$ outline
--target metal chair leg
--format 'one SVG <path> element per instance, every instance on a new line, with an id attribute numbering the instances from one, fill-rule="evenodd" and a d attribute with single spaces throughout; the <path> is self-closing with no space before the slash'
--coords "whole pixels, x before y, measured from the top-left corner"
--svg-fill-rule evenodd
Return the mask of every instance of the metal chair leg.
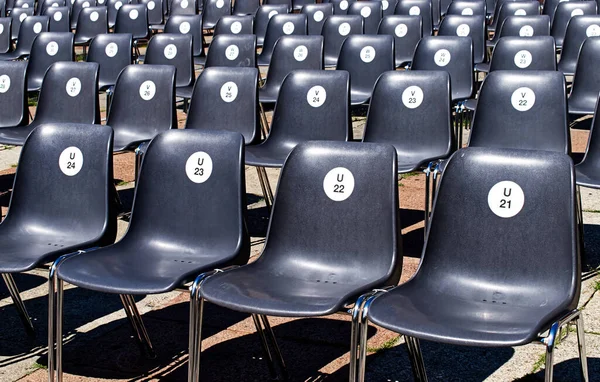
<path id="1" fill-rule="evenodd" d="M 266 315 L 258 315 L 263 325 L 265 334 L 267 338 L 270 342 L 274 352 L 274 355 L 277 357 L 276 360 L 279 366 L 280 371 L 282 380 L 288 380 L 288 375 L 287 368 L 284 361 L 280 348 L 277 342 L 273 331 Z"/>
<path id="2" fill-rule="evenodd" d="M 195 280 L 190 289 L 190 312 L 189 335 L 189 349 L 188 372 L 188 382 L 194 382 L 199 381 L 201 347 L 202 336 L 201 334 L 203 317 L 204 299 L 201 298 L 199 293 L 201 285 L 206 278 L 218 271 L 214 271 L 200 274 Z"/>
<path id="3" fill-rule="evenodd" d="M 259 104 L 259 109 L 261 119 L 261 123 L 263 138 L 266 139 L 269 133 L 269 127 L 268 120 L 266 114 L 266 113 L 262 104 Z"/>
<path id="4" fill-rule="evenodd" d="M 6 285 L 14 305 L 18 313 L 21 320 L 26 331 L 29 336 L 34 336 L 35 334 L 34 328 L 30 317 L 27 311 L 13 277 L 11 273 L 3 273 L 2 277 Z"/>
<path id="5" fill-rule="evenodd" d="M 589 381 L 588 367 L 587 358 L 587 354 L 585 341 L 585 337 L 583 316 L 581 311 L 578 316 L 575 320 L 575 324 L 577 329 L 578 347 L 579 352 L 580 364 L 582 376 L 582 380 L 585 382 Z"/>
<path id="6" fill-rule="evenodd" d="M 359 345 L 359 338 L 361 334 L 362 318 L 361 314 L 364 304 L 373 293 L 372 291 L 359 297 L 356 302 L 353 308 L 350 312 L 352 317 L 351 328 L 351 343 L 350 352 L 349 375 L 349 382 L 356 382 L 357 376 Z"/>
<path id="7" fill-rule="evenodd" d="M 424 218 L 424 237 L 426 240 L 429 221 L 430 209 L 430 195 L 431 191 L 430 189 L 431 175 L 433 164 L 433 162 L 430 162 L 427 167 L 424 171 L 426 177 L 425 180 L 425 195 Z"/>
<path id="8" fill-rule="evenodd" d="M 142 352 L 149 358 L 154 359 L 156 355 L 144 324 L 138 310 L 134 299 L 132 295 L 120 295 L 121 300 L 130 323 L 136 336 Z"/>
<path id="9" fill-rule="evenodd" d="M 277 379 L 277 373 L 274 362 L 266 337 L 263 327 L 258 315 L 252 313 L 252 318 L 261 342 L 261 343 L 271 378 L 272 379 Z"/>
<path id="10" fill-rule="evenodd" d="M 50 382 L 55 381 L 62 382 L 63 377 L 62 358 L 62 332 L 63 310 L 63 298 L 64 282 L 56 276 L 56 267 L 63 258 L 59 258 L 50 268 L 49 281 L 49 303 L 48 326 L 48 378 Z"/>
<path id="11" fill-rule="evenodd" d="M 558 322 L 555 322 L 552 326 L 547 337 L 544 342 L 546 346 L 545 371 L 545 382 L 553 382 L 553 358 L 555 345 L 555 341 L 558 335 L 560 330 L 560 326 Z"/>
<path id="12" fill-rule="evenodd" d="M 274 198 L 273 192 L 272 190 L 266 169 L 267 168 L 261 167 L 260 166 L 260 171 L 262 171 L 268 198 L 269 198 L 271 206 L 272 204 L 273 206 Z"/>
<path id="13" fill-rule="evenodd" d="M 262 167 L 256 167 L 259 182 L 263 195 L 267 209 L 268 213 L 270 214 L 272 206 L 272 192 L 268 183 L 268 177 L 266 173 Z"/>
<path id="14" fill-rule="evenodd" d="M 426 373 L 419 340 L 413 337 L 405 336 L 405 340 L 406 342 L 410 360 L 411 360 L 411 364 L 415 378 L 415 380 L 422 382 L 428 381 Z"/>

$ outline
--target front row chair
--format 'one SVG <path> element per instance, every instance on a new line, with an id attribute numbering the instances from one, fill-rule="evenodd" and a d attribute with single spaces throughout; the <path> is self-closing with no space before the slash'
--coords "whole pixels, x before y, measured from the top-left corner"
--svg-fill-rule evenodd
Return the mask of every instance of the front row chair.
<path id="1" fill-rule="evenodd" d="M 255 321 L 261 322 L 275 349 L 276 354 L 280 355 L 266 316 L 293 317 L 315 317 L 333 314 L 356 302 L 359 295 L 372 289 L 397 284 L 402 266 L 401 239 L 398 235 L 399 229 L 396 153 L 391 145 L 341 142 L 309 142 L 297 146 L 287 159 L 280 176 L 276 203 L 273 207 L 266 245 L 258 260 L 245 266 L 216 273 L 201 274 L 194 282 L 191 292 L 190 351 L 190 381 L 196 381 L 200 368 L 202 307 L 206 301 L 234 310 L 252 314 Z M 281 367 L 284 362 L 278 356 Z"/>
<path id="2" fill-rule="evenodd" d="M 158 135 L 150 144 L 145 155 L 135 194 L 135 198 L 129 228 L 125 236 L 116 244 L 87 253 L 76 253 L 59 258 L 51 267 L 48 372 L 52 378 L 56 369 L 61 374 L 62 346 L 62 293 L 64 281 L 82 288 L 120 295 L 125 308 L 131 312 L 130 318 L 139 340 L 143 338 L 147 351 L 152 355 L 152 346 L 132 296 L 162 293 L 174 290 L 193 280 L 197 273 L 236 264 L 245 264 L 249 257 L 249 238 L 244 223 L 246 211 L 243 148 L 243 136 L 230 132 L 174 130 Z M 168 211 L 156 209 L 160 205 L 169 205 Z"/>
<path id="3" fill-rule="evenodd" d="M 554 348 L 559 339 L 561 327 L 573 321 L 577 327 L 581 367 L 584 380 L 588 380 L 583 318 L 577 307 L 581 284 L 574 170 L 572 160 L 566 154 L 537 151 L 479 148 L 467 148 L 456 153 L 449 161 L 440 184 L 419 269 L 409 281 L 391 290 L 368 297 L 361 314 L 359 347 L 352 343 L 351 362 L 355 362 L 357 349 L 359 354 L 358 380 L 363 382 L 368 323 L 372 323 L 401 334 L 406 340 L 416 380 L 427 380 L 419 343 L 420 339 L 458 345 L 493 347 L 506 347 L 523 345 L 539 341 L 546 347 L 546 381 L 552 381 Z M 535 235 L 523 235 L 535 226 Z"/>

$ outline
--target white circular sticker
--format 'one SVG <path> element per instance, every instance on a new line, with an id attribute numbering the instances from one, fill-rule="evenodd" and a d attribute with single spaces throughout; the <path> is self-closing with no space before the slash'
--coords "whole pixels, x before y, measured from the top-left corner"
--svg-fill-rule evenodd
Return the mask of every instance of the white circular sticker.
<path id="1" fill-rule="evenodd" d="M 24 13 L 20 15 L 19 18 L 20 22 L 22 22 L 27 18 L 27 14 Z"/>
<path id="2" fill-rule="evenodd" d="M 92 22 L 96 22 L 99 18 L 99 13 L 95 11 L 90 14 L 90 19 Z"/>
<path id="3" fill-rule="evenodd" d="M 328 172 L 323 181 L 323 187 L 326 195 L 333 201 L 343 201 L 349 198 L 353 192 L 355 184 L 353 174 L 347 169 L 343 167 L 337 167 Z"/>
<path id="4" fill-rule="evenodd" d="M 408 28 L 406 24 L 401 24 L 403 23 L 399 24 L 395 27 L 395 35 L 400 38 L 405 37 L 408 31 Z"/>
<path id="5" fill-rule="evenodd" d="M 4 29 L 4 25 L 2 24 L 0 24 L 0 35 L 3 33 Z"/>
<path id="6" fill-rule="evenodd" d="M 1 75 L 0 78 L 0 93 L 5 93 L 10 89 L 11 81 L 9 76 L 7 75 Z"/>
<path id="7" fill-rule="evenodd" d="M 119 1 L 115 3 L 115 9 L 118 10 L 122 7 L 123 3 L 120 1 Z"/>
<path id="8" fill-rule="evenodd" d="M 366 63 L 369 63 L 373 61 L 376 55 L 376 53 L 375 49 L 371 46 L 366 46 L 361 49 L 360 56 L 361 60 Z"/>
<path id="9" fill-rule="evenodd" d="M 29 4 L 26 3 L 22 5 L 22 8 L 25 9 L 29 8 Z"/>
<path id="10" fill-rule="evenodd" d="M 34 24 L 33 28 L 33 32 L 37 34 L 39 34 L 41 32 L 42 28 L 42 24 L 39 22 L 38 22 Z"/>
<path id="11" fill-rule="evenodd" d="M 469 36 L 470 32 L 470 28 L 469 25 L 465 24 L 461 24 L 457 27 L 456 31 L 456 35 L 462 37 L 464 37 Z"/>
<path id="12" fill-rule="evenodd" d="M 534 31 L 533 27 L 529 25 L 524 25 L 526 26 L 521 27 L 519 31 L 519 36 L 522 37 L 530 37 L 534 35 Z"/>
<path id="13" fill-rule="evenodd" d="M 147 3 L 147 6 L 148 10 L 154 10 L 156 6 L 155 2 L 153 1 L 151 1 Z"/>
<path id="14" fill-rule="evenodd" d="M 526 50 L 522 50 L 518 52 L 517 52 L 514 57 L 514 62 L 516 66 L 522 69 L 526 68 L 530 66 L 532 62 L 532 56 L 530 52 Z"/>
<path id="15" fill-rule="evenodd" d="M 523 9 L 519 9 L 514 12 L 514 15 L 519 16 L 521 16 L 526 15 L 526 11 Z"/>
<path id="16" fill-rule="evenodd" d="M 55 56 L 58 52 L 59 48 L 57 43 L 54 41 L 52 41 L 47 44 L 46 49 L 47 54 L 51 56 Z"/>
<path id="17" fill-rule="evenodd" d="M 584 13 L 582 9 L 574 9 L 571 13 L 571 17 L 576 16 L 584 15 Z"/>
<path id="18" fill-rule="evenodd" d="M 382 8 L 384 11 L 388 9 L 389 5 L 389 2 L 386 0 L 384 0 L 380 3 L 382 3 Z"/>
<path id="19" fill-rule="evenodd" d="M 187 8 L 189 4 L 187 0 L 183 0 L 180 4 L 181 8 L 185 9 Z"/>
<path id="20" fill-rule="evenodd" d="M 219 10 L 220 9 L 224 7 L 224 1 L 222 0 L 217 0 L 216 2 L 216 6 Z"/>
<path id="21" fill-rule="evenodd" d="M 434 61 L 437 65 L 442 67 L 447 65 L 450 61 L 451 59 L 451 55 L 449 51 L 445 49 L 440 49 L 435 53 L 434 57 Z"/>
<path id="22" fill-rule="evenodd" d="M 69 79 L 66 84 L 66 91 L 68 95 L 72 97 L 76 97 L 81 91 L 81 82 L 78 78 L 74 77 L 70 79 Z"/>
<path id="23" fill-rule="evenodd" d="M 188 177 L 192 182 L 197 183 L 203 183 L 209 179 L 212 173 L 213 167 L 213 163 L 211 157 L 205 152 L 196 152 L 191 155 L 186 162 L 185 170 Z"/>
<path id="24" fill-rule="evenodd" d="M 309 105 L 316 108 L 321 106 L 325 103 L 327 95 L 326 94 L 326 90 L 321 86 L 312 86 L 307 93 L 307 101 Z"/>
<path id="25" fill-rule="evenodd" d="M 191 27 L 189 23 L 190 22 L 184 21 L 186 22 L 181 23 L 179 27 L 179 29 L 180 33 L 185 34 L 186 34 L 190 31 Z"/>
<path id="26" fill-rule="evenodd" d="M 597 24 L 591 24 L 586 30 L 586 36 L 589 37 L 595 37 L 600 35 L 600 26 Z"/>
<path id="27" fill-rule="evenodd" d="M 279 13 L 275 10 L 273 10 L 268 14 L 268 18 L 270 19 L 274 16 L 278 14 Z"/>
<path id="28" fill-rule="evenodd" d="M 156 91 L 156 86 L 154 82 L 149 80 L 144 82 L 140 85 L 139 91 L 140 97 L 145 100 L 148 101 L 154 98 Z"/>
<path id="29" fill-rule="evenodd" d="M 90 3 L 86 1 L 86 2 L 83 3 L 82 8 L 86 8 L 90 6 Z"/>
<path id="30" fill-rule="evenodd" d="M 55 14 L 54 12 L 53 19 L 58 22 L 61 21 L 63 16 L 61 12 L 56 12 Z"/>
<path id="31" fill-rule="evenodd" d="M 168 44 L 164 49 L 164 57 L 170 60 L 176 57 L 177 53 L 177 47 L 173 44 Z"/>
<path id="32" fill-rule="evenodd" d="M 135 9 L 134 9 L 129 12 L 129 18 L 132 20 L 136 20 L 138 18 L 139 14 L 139 12 Z"/>
<path id="33" fill-rule="evenodd" d="M 115 57 L 115 56 L 118 52 L 118 47 L 116 43 L 112 42 L 108 44 L 107 45 L 105 49 L 105 54 L 109 57 Z"/>
<path id="34" fill-rule="evenodd" d="M 314 13 L 313 18 L 315 22 L 319 22 L 323 20 L 324 18 L 324 13 L 322 11 L 318 11 Z"/>
<path id="35" fill-rule="evenodd" d="M 348 7 L 348 1 L 346 0 L 342 0 L 339 5 L 340 9 L 342 10 L 346 10 Z"/>
<path id="36" fill-rule="evenodd" d="M 293 23 L 288 21 L 288 22 L 285 23 L 282 28 L 283 32 L 287 35 L 289 35 L 293 33 L 295 28 Z"/>
<path id="37" fill-rule="evenodd" d="M 421 11 L 419 7 L 417 6 L 412 6 L 409 10 L 409 15 L 420 15 Z"/>
<path id="38" fill-rule="evenodd" d="M 339 35 L 346 36 L 350 33 L 351 29 L 351 27 L 349 23 L 345 22 L 341 24 L 340 25 L 338 28 Z"/>
<path id="39" fill-rule="evenodd" d="M 403 91 L 402 96 L 402 101 L 405 106 L 410 109 L 414 109 L 419 107 L 423 103 L 424 95 L 422 89 L 418 86 L 409 86 Z"/>
<path id="40" fill-rule="evenodd" d="M 65 175 L 70 176 L 74 176 L 78 174 L 82 168 L 83 164 L 83 155 L 80 149 L 74 146 L 71 146 L 62 151 L 59 157 L 59 168 Z"/>
<path id="41" fill-rule="evenodd" d="M 104 4 L 105 0 L 97 0 L 97 4 L 102 5 Z"/>
<path id="42" fill-rule="evenodd" d="M 371 15 L 371 9 L 368 7 L 363 7 L 360 12 L 360 13 L 362 17 L 367 18 Z"/>
<path id="43" fill-rule="evenodd" d="M 54 3 L 50 6 L 53 7 L 59 7 L 59 4 L 58 3 Z"/>
<path id="44" fill-rule="evenodd" d="M 238 46 L 234 45 L 230 45 L 226 48 L 225 52 L 226 58 L 230 60 L 234 60 L 238 57 L 239 53 L 239 49 Z"/>
<path id="45" fill-rule="evenodd" d="M 514 91 L 511 97 L 511 101 L 512 105 L 516 110 L 521 111 L 527 111 L 532 108 L 535 103 L 535 94 L 532 89 L 525 87 L 521 87 Z"/>
<path id="46" fill-rule="evenodd" d="M 307 46 L 301 45 L 297 47 L 296 47 L 294 51 L 294 57 L 296 60 L 296 61 L 300 62 L 304 61 L 307 58 L 308 52 Z"/>
<path id="47" fill-rule="evenodd" d="M 490 190 L 488 194 L 488 206 L 494 214 L 502 218 L 511 218 L 518 214 L 522 209 L 524 205 L 524 194 L 522 188 L 517 183 L 510 181 L 501 181 L 494 185 Z"/>
<path id="48" fill-rule="evenodd" d="M 237 86 L 234 82 L 230 81 L 224 84 L 221 88 L 220 93 L 222 100 L 229 103 L 229 102 L 233 102 L 237 97 L 238 93 L 238 88 Z"/>
<path id="49" fill-rule="evenodd" d="M 240 33 L 242 29 L 242 25 L 241 22 L 237 21 L 236 21 L 232 23 L 230 27 L 230 31 L 234 34 L 238 34 Z"/>
<path id="50" fill-rule="evenodd" d="M 462 10 L 461 15 L 473 15 L 473 9 L 471 8 L 466 8 Z"/>

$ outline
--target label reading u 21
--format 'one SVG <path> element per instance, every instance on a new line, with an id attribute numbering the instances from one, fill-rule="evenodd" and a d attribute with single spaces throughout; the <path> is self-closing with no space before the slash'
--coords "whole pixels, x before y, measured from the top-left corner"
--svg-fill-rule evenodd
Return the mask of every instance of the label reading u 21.
<path id="1" fill-rule="evenodd" d="M 493 186 L 488 193 L 488 203 L 489 207 L 494 214 L 502 218 L 511 218 L 518 214 L 522 209 L 524 205 L 524 194 L 522 188 L 517 183 L 510 181 L 501 181 Z"/>
<path id="2" fill-rule="evenodd" d="M 197 183 L 203 183 L 207 181 L 210 177 L 212 173 L 213 167 L 213 163 L 211 157 L 205 152 L 200 152 L 202 151 L 191 154 L 186 163 L 185 170 L 188 177 L 192 182 Z"/>
<path id="3" fill-rule="evenodd" d="M 326 100 L 327 96 L 326 91 L 322 86 L 312 86 L 307 93 L 307 101 L 309 105 L 316 108 L 322 106 Z"/>
<path id="4" fill-rule="evenodd" d="M 326 194 L 332 201 L 343 201 L 349 198 L 353 192 L 355 184 L 353 174 L 347 169 L 343 167 L 338 167 L 329 171 L 324 178 L 323 187 Z"/>
<path id="5" fill-rule="evenodd" d="M 414 109 L 419 107 L 423 103 L 424 95 L 422 89 L 418 86 L 409 86 L 403 91 L 402 96 L 402 101 L 405 106 L 410 109 Z"/>
<path id="6" fill-rule="evenodd" d="M 82 168 L 83 164 L 83 155 L 81 151 L 78 147 L 72 146 L 63 150 L 59 157 L 59 168 L 65 175 L 70 176 L 74 176 L 78 174 Z"/>
<path id="7" fill-rule="evenodd" d="M 511 97 L 511 101 L 512 105 L 516 110 L 521 111 L 527 111 L 532 108 L 535 103 L 535 94 L 532 89 L 525 87 L 521 87 L 514 91 Z"/>

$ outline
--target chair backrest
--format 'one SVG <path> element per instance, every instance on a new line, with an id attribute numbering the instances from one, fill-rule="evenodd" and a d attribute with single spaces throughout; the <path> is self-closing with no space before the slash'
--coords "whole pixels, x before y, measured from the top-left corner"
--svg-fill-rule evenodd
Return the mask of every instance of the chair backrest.
<path id="1" fill-rule="evenodd" d="M 394 36 L 395 63 L 398 68 L 410 63 L 412 60 L 416 46 L 422 37 L 422 21 L 420 16 L 400 15 L 393 15 L 389 16 L 384 16 L 379 26 L 378 34 L 384 34 Z"/>
<path id="2" fill-rule="evenodd" d="M 287 5 L 283 4 L 275 4 L 273 5 L 264 5 L 259 8 L 256 13 L 254 17 L 254 33 L 257 37 L 257 45 L 262 46 L 264 41 L 267 29 L 270 19 L 274 16 L 278 14 L 284 14 L 288 13 L 288 9 Z"/>
<path id="3" fill-rule="evenodd" d="M 232 13 L 234 15 L 240 16 L 247 15 L 255 15 L 257 11 L 261 5 L 259 0 L 237 0 L 234 1 Z"/>
<path id="4" fill-rule="evenodd" d="M 479 300 L 483 313 L 486 304 L 504 304 L 518 306 L 533 306 L 548 310 L 546 318 L 577 308 L 581 282 L 579 243 L 576 219 L 575 176 L 571 159 L 563 154 L 535 151 L 480 148 L 467 148 L 454 154 L 444 171 L 439 187 L 419 270 L 413 281 L 438 289 L 451 289 L 457 299 L 465 298 L 474 303 Z M 522 234 L 535 227 L 535 235 Z"/>
<path id="5" fill-rule="evenodd" d="M 55 7 L 66 6 L 66 4 L 65 0 L 45 0 L 40 2 L 39 1 L 35 14 L 38 15 L 44 15 L 46 10 L 51 7 Z"/>
<path id="6" fill-rule="evenodd" d="M 486 16 L 487 12 L 486 1 L 459 0 L 455 0 L 450 2 L 446 14 L 449 15 L 461 15 L 465 16 L 478 15 Z"/>
<path id="7" fill-rule="evenodd" d="M 323 24 L 322 33 L 321 33 L 324 39 L 324 60 L 325 66 L 336 66 L 338 61 L 339 56 L 342 45 L 349 35 L 354 35 L 363 34 L 363 18 L 357 15 L 334 15 L 328 17 Z"/>
<path id="8" fill-rule="evenodd" d="M 218 21 L 222 16 L 231 15 L 231 0 L 204 0 L 203 11 L 203 29 L 211 29 L 215 26 Z"/>
<path id="9" fill-rule="evenodd" d="M 537 71 L 542 70 L 556 70 L 556 49 L 554 39 L 550 36 L 533 36 L 528 38 L 516 37 L 502 37 L 495 46 L 489 69 L 490 72 L 497 70 L 533 70 Z"/>
<path id="10" fill-rule="evenodd" d="M 22 57 L 29 55 L 31 52 L 33 42 L 40 33 L 48 32 L 49 22 L 48 16 L 28 16 L 21 25 L 15 49 L 15 55 Z"/>
<path id="11" fill-rule="evenodd" d="M 113 28 L 115 25 L 118 12 L 122 5 L 128 2 L 125 0 L 106 0 L 106 4 L 108 12 L 108 20 L 109 28 Z"/>
<path id="12" fill-rule="evenodd" d="M 542 36 L 550 36 L 550 18 L 546 15 L 535 15 L 531 16 L 508 16 L 499 27 L 492 41 L 496 43 L 498 39 L 502 37 L 513 36 L 523 37 Z"/>
<path id="13" fill-rule="evenodd" d="M 103 6 L 98 6 L 94 7 L 83 8 L 80 13 L 75 33 L 75 43 L 89 43 L 92 39 L 98 35 L 108 33 L 107 7 Z"/>
<path id="14" fill-rule="evenodd" d="M 287 13 L 292 12 L 292 0 L 264 0 L 263 3 L 263 5 L 286 5 L 287 9 Z"/>
<path id="15" fill-rule="evenodd" d="M 478 64 L 487 61 L 487 50 L 486 46 L 487 36 L 486 23 L 485 16 L 481 15 L 475 16 L 447 15 L 440 24 L 438 35 L 441 36 L 450 36 L 471 37 L 473 44 L 473 49 L 474 63 Z"/>
<path id="16" fill-rule="evenodd" d="M 259 64 L 269 65 L 275 44 L 281 36 L 302 35 L 307 35 L 307 19 L 305 14 L 279 14 L 271 18 L 268 25 L 263 44 L 263 47 L 259 57 Z"/>
<path id="17" fill-rule="evenodd" d="M 19 32 L 21 24 L 28 16 L 32 16 L 34 13 L 34 8 L 14 8 L 11 13 L 12 22 L 11 35 L 12 40 L 17 39 Z"/>
<path id="18" fill-rule="evenodd" d="M 46 10 L 44 14 L 49 17 L 49 28 L 48 28 L 50 32 L 70 32 L 70 20 L 69 15 L 70 11 L 68 6 L 63 6 L 61 7 L 51 7 Z"/>
<path id="19" fill-rule="evenodd" d="M 70 27 L 73 31 L 75 28 L 76 30 L 80 12 L 84 9 L 89 7 L 96 6 L 96 0 L 75 0 L 72 4 L 71 8 L 70 19 Z"/>
<path id="20" fill-rule="evenodd" d="M 353 2 L 358 1 L 356 0 L 329 0 L 329 4 L 330 3 L 334 5 L 334 15 L 346 15 L 348 11 L 349 5 Z"/>
<path id="21" fill-rule="evenodd" d="M 494 19 L 492 25 L 494 28 L 501 25 L 507 17 L 514 16 L 531 16 L 540 15 L 540 2 L 533 0 L 535 1 L 507 1 L 502 4 L 499 11 L 498 17 Z"/>
<path id="22" fill-rule="evenodd" d="M 195 78 L 193 57 L 192 54 L 192 37 L 188 35 L 160 33 L 151 37 L 146 52 L 144 63 L 151 65 L 173 65 L 176 69 L 176 86 L 180 87 L 192 86 Z"/>
<path id="23" fill-rule="evenodd" d="M 148 13 L 146 6 L 142 4 L 125 4 L 118 10 L 115 27 L 115 33 L 128 33 L 132 34 L 134 40 L 147 38 L 149 34 Z"/>
<path id="24" fill-rule="evenodd" d="M 451 121 L 451 105 L 450 78 L 447 72 L 440 71 L 390 71 L 381 75 L 375 85 L 367 117 L 363 142 L 391 143 L 396 148 L 399 163 L 398 170 L 402 172 L 412 172 L 425 166 L 432 160 L 448 157 L 455 146 Z"/>
<path id="25" fill-rule="evenodd" d="M 396 6 L 398 2 L 398 0 L 374 0 L 376 1 L 380 1 L 382 5 L 383 14 L 384 18 L 386 16 L 393 15 L 395 11 Z"/>
<path id="26" fill-rule="evenodd" d="M 74 35 L 69 32 L 43 32 L 38 35 L 33 42 L 28 67 L 28 91 L 38 90 L 41 85 L 43 77 L 48 69 L 53 63 L 61 61 L 74 61 Z"/>
<path id="27" fill-rule="evenodd" d="M 141 142 L 151 139 L 159 133 L 177 127 L 175 104 L 175 67 L 170 65 L 145 65 L 130 65 L 123 69 L 117 80 L 107 122 L 115 131 L 115 150 L 127 150 L 132 149 Z"/>
<path id="28" fill-rule="evenodd" d="M 422 20 L 422 32 L 423 36 L 431 36 L 433 32 L 432 9 L 432 5 L 430 0 L 399 0 L 395 10 L 395 14 L 402 15 L 406 15 L 421 16 Z"/>
<path id="29" fill-rule="evenodd" d="M 307 16 L 307 33 L 310 35 L 320 35 L 325 21 L 329 16 L 333 15 L 333 4 L 329 3 L 320 3 L 318 4 L 308 4 L 303 6 L 301 12 Z"/>
<path id="30" fill-rule="evenodd" d="M 197 14 L 197 0 L 172 0 L 170 3 L 170 16 L 177 15 L 193 15 Z"/>
<path id="31" fill-rule="evenodd" d="M 466 37 L 437 36 L 435 37 L 427 36 L 422 39 L 417 46 L 413 60 L 412 67 L 413 70 L 445 70 L 450 74 L 452 95 L 452 101 L 468 99 L 472 96 L 474 76 L 473 73 L 473 53 L 472 42 L 470 38 Z"/>
<path id="32" fill-rule="evenodd" d="M 205 66 L 206 68 L 215 66 L 228 67 L 256 67 L 256 36 L 251 34 L 243 35 L 235 35 L 224 34 L 215 36 L 211 42 L 207 55 Z"/>
<path id="33" fill-rule="evenodd" d="M 236 132 L 243 135 L 245 144 L 257 143 L 260 137 L 258 114 L 258 70 L 253 68 L 208 67 L 200 74 L 196 82 L 187 116 L 186 129 L 223 130 Z"/>
<path id="34" fill-rule="evenodd" d="M 99 64 L 99 75 L 98 88 L 102 90 L 115 85 L 119 73 L 127 66 L 133 63 L 132 48 L 132 38 L 130 34 L 120 34 L 113 33 L 98 35 L 91 41 L 87 57 L 87 62 L 95 62 Z"/>
<path id="35" fill-rule="evenodd" d="M 469 146 L 555 151 L 566 154 L 570 154 L 570 137 L 568 125 L 565 79 L 561 72 L 553 71 L 512 71 L 500 70 L 488 74 L 481 88 L 475 113 L 472 124 Z"/>
<path id="36" fill-rule="evenodd" d="M 593 37 L 600 36 L 600 15 L 586 15 L 582 16 L 576 16 L 572 17 L 568 24 L 563 42 L 563 44 L 558 69 L 566 75 L 573 75 L 576 68 L 578 56 L 583 42 L 589 37 Z"/>
<path id="37" fill-rule="evenodd" d="M 22 8 L 26 9 L 31 8 L 35 8 L 35 0 L 15 0 L 14 4 L 14 8 Z"/>
<path id="38" fill-rule="evenodd" d="M 543 4 L 542 13 L 542 14 L 547 15 L 549 16 L 551 21 L 553 20 L 556 9 L 558 5 L 561 1 L 559 0 L 545 0 Z"/>
<path id="39" fill-rule="evenodd" d="M 27 125 L 29 121 L 28 98 L 26 87 L 26 75 L 27 63 L 22 61 L 0 61 L 0 127 L 12 127 L 16 126 Z"/>
<path id="40" fill-rule="evenodd" d="M 356 1 L 349 6 L 348 13 L 350 15 L 359 15 L 363 17 L 364 23 L 364 34 L 376 34 L 380 23 L 383 16 L 383 12 L 382 5 L 380 1 Z"/>
<path id="41" fill-rule="evenodd" d="M 226 15 L 221 17 L 216 24 L 214 28 L 213 36 L 216 36 L 220 34 L 254 34 L 254 19 L 251 15 L 240 16 L 230 15 Z"/>
<path id="42" fill-rule="evenodd" d="M 600 89 L 600 73 L 597 69 L 597 64 L 600 59 L 600 37 L 588 37 L 582 45 L 579 55 L 569 99 L 569 112 L 579 114 L 593 114 Z"/>
<path id="43" fill-rule="evenodd" d="M 11 35 L 12 22 L 12 18 L 8 17 L 0 17 L 0 52 L 1 54 L 9 52 L 12 48 Z"/>
<path id="44" fill-rule="evenodd" d="M 174 34 L 172 33 L 188 34 L 192 36 L 193 54 L 195 56 L 200 56 L 203 52 L 202 24 L 201 15 L 173 15 L 167 21 L 164 30 L 165 33 Z"/>
<path id="45" fill-rule="evenodd" d="M 398 193 L 395 150 L 389 145 L 341 142 L 309 142 L 298 146 L 287 159 L 281 173 L 265 246 L 259 261 L 270 261 L 276 268 L 296 272 L 310 272 L 317 282 L 345 283 L 357 278 L 367 287 L 397 283 L 401 272 L 402 264 Z"/>
<path id="46" fill-rule="evenodd" d="M 148 10 L 148 21 L 150 25 L 159 25 L 163 24 L 164 19 L 163 14 L 163 0 L 139 0 L 139 4 L 144 4 Z"/>
<path id="47" fill-rule="evenodd" d="M 567 25 L 573 16 L 590 15 L 597 15 L 597 5 L 595 1 L 566 1 L 558 5 L 553 19 L 551 29 L 551 34 L 555 39 L 557 47 L 561 49 L 564 39 Z"/>

